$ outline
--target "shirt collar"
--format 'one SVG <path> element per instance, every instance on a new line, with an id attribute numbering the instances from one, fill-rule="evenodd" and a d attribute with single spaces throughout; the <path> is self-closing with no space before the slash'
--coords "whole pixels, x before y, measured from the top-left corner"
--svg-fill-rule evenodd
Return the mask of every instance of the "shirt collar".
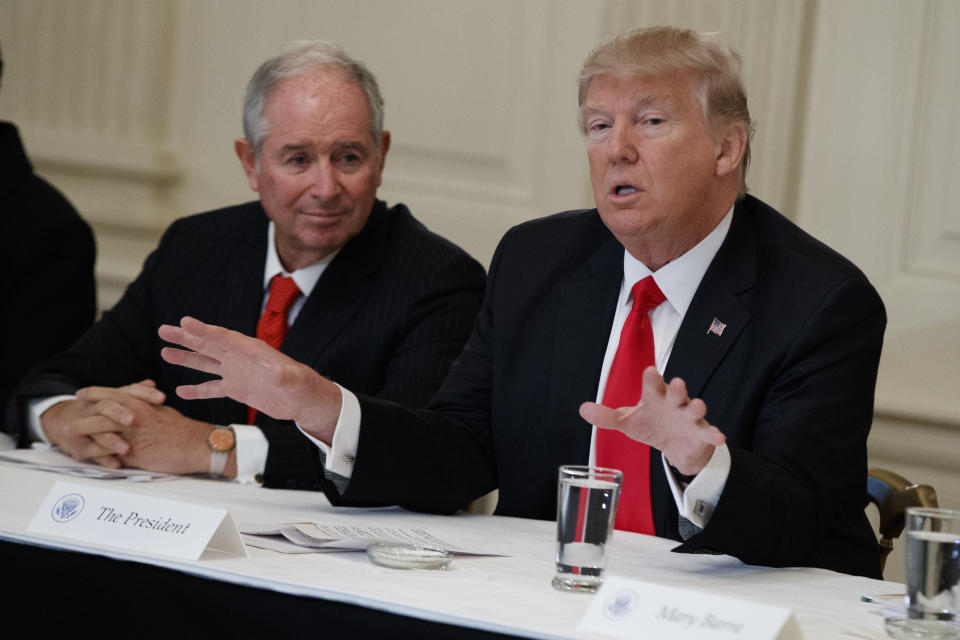
<path id="1" fill-rule="evenodd" d="M 323 259 L 313 264 L 290 273 L 285 271 L 276 250 L 275 239 L 275 225 L 271 220 L 268 225 L 268 232 L 267 253 L 264 273 L 263 290 L 267 290 L 273 277 L 278 274 L 292 278 L 305 298 L 309 296 L 324 271 L 340 250 L 335 251 Z"/>
<path id="2" fill-rule="evenodd" d="M 624 274 L 623 289 L 627 294 L 621 298 L 624 304 L 629 297 L 633 284 L 652 274 L 655 281 L 670 304 L 683 317 L 706 271 L 723 242 L 731 224 L 734 207 L 732 206 L 717 226 L 700 242 L 678 258 L 668 263 L 655 272 L 651 272 L 649 268 L 624 249 Z"/>

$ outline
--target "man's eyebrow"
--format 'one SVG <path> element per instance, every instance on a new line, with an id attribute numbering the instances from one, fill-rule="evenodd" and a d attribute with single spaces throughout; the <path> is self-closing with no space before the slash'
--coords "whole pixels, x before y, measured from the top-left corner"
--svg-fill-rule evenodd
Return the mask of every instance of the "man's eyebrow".
<path id="1" fill-rule="evenodd" d="M 676 104 L 676 98 L 668 93 L 660 93 L 656 94 L 640 94 L 634 97 L 631 103 L 632 109 L 637 110 L 653 106 L 669 108 Z"/>
<path id="2" fill-rule="evenodd" d="M 585 118 L 592 115 L 599 114 L 609 114 L 609 110 L 593 104 L 589 103 L 585 103 L 580 110 L 580 117 Z"/>
<path id="3" fill-rule="evenodd" d="M 658 93 L 656 94 L 637 94 L 630 102 L 631 109 L 635 111 L 653 106 L 658 107 L 670 108 L 676 104 L 676 98 L 668 93 Z M 583 117 L 595 114 L 607 114 L 610 110 L 598 105 L 586 102 L 581 109 L 581 113 Z"/>
<path id="4" fill-rule="evenodd" d="M 337 144 L 337 145 L 341 150 L 362 151 L 367 151 L 370 147 L 369 145 L 361 141 L 348 141 Z"/>
<path id="5" fill-rule="evenodd" d="M 348 140 L 344 142 L 336 143 L 335 146 L 338 150 L 357 151 L 368 151 L 371 146 L 361 141 Z M 295 152 L 313 149 L 314 145 L 308 142 L 301 142 L 299 143 L 288 143 L 279 148 L 280 154 L 284 153 Z"/>
<path id="6" fill-rule="evenodd" d="M 280 148 L 280 152 L 283 153 L 294 151 L 301 151 L 310 148 L 311 145 L 308 143 L 289 143 L 284 145 Z"/>

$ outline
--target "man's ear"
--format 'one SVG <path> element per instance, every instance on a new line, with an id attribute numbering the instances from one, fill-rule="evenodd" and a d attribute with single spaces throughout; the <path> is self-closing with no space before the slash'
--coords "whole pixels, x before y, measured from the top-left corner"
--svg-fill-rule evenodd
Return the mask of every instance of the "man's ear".
<path id="1" fill-rule="evenodd" d="M 256 158 L 253 146 L 250 143 L 244 136 L 235 140 L 235 151 L 237 156 L 240 161 L 249 183 L 250 187 L 253 191 L 258 191 L 258 175 L 256 163 Z"/>
<path id="2" fill-rule="evenodd" d="M 385 130 L 381 132 L 380 146 L 378 152 L 376 176 L 376 186 L 379 187 L 382 183 L 382 172 L 385 165 L 385 159 L 390 147 L 391 140 L 391 136 L 390 132 Z"/>
<path id="3" fill-rule="evenodd" d="M 739 170 L 747 144 L 747 132 L 742 123 L 734 123 L 728 127 L 723 136 L 719 141 L 716 162 L 716 176 L 723 177 Z"/>
<path id="4" fill-rule="evenodd" d="M 385 129 L 381 134 L 380 155 L 380 170 L 383 170 L 385 163 L 385 159 L 391 143 L 391 132 Z"/>

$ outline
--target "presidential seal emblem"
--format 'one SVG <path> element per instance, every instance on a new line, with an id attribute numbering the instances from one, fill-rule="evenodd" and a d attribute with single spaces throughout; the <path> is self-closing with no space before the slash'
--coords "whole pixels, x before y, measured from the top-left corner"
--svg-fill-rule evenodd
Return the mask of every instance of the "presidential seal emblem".
<path id="1" fill-rule="evenodd" d="M 79 494 L 68 494 L 60 498 L 54 505 L 51 513 L 52 519 L 56 522 L 62 523 L 67 522 L 77 517 L 83 510 L 85 503 L 84 498 Z"/>
<path id="2" fill-rule="evenodd" d="M 638 598 L 633 590 L 625 589 L 611 595 L 607 600 L 603 607 L 603 612 L 606 617 L 611 620 L 617 621 L 626 617 L 636 609 L 638 602 Z"/>

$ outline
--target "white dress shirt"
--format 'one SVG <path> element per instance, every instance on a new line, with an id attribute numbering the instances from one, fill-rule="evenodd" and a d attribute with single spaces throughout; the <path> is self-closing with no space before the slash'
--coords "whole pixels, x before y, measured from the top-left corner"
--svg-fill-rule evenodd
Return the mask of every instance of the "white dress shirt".
<path id="1" fill-rule="evenodd" d="M 651 275 L 667 300 L 649 313 L 654 338 L 655 366 L 662 375 L 667 365 L 681 323 L 702 279 L 728 232 L 732 217 L 732 207 L 715 229 L 699 243 L 681 256 L 653 272 L 624 250 L 623 280 L 603 362 L 596 399 L 598 403 L 602 402 L 611 366 L 618 347 L 623 326 L 632 307 L 632 289 L 635 283 Z M 665 472 L 680 514 L 701 528 L 705 526 L 719 500 L 730 468 L 729 450 L 725 444 L 716 448 L 708 464 L 686 488 L 682 488 L 668 468 L 666 458 L 663 457 Z M 593 427 L 589 463 L 595 464 L 595 445 L 597 428 Z"/>
<path id="2" fill-rule="evenodd" d="M 697 245 L 675 260 L 662 267 L 654 273 L 624 250 L 624 276 L 602 368 L 597 394 L 597 402 L 601 402 L 624 322 L 632 306 L 632 287 L 634 283 L 651 274 L 666 297 L 666 301 L 650 312 L 654 337 L 656 366 L 660 374 L 664 371 L 685 313 L 706 271 L 726 237 L 732 218 L 733 206 L 717 226 Z M 723 490 L 730 468 L 729 450 L 725 444 L 716 448 L 708 464 L 684 490 L 666 467 L 665 469 L 679 513 L 703 528 L 709 520 Z M 358 400 L 352 392 L 340 386 L 343 401 L 341 411 L 330 446 L 304 432 L 326 455 L 325 469 L 346 478 L 351 476 L 359 440 L 361 413 Z M 593 427 L 589 462 L 594 463 L 596 426 Z"/>
<path id="3" fill-rule="evenodd" d="M 265 260 L 261 315 L 266 307 L 271 281 L 275 275 L 290 277 L 294 280 L 302 295 L 295 300 L 288 313 L 288 326 L 292 327 L 304 304 L 324 271 L 336 255 L 337 251 L 318 262 L 290 273 L 284 269 L 277 253 L 275 241 L 275 227 L 272 221 L 268 225 L 268 239 Z M 251 481 L 265 469 L 269 443 L 259 428 L 254 425 L 232 425 L 236 436 L 237 481 L 246 483 Z M 76 399 L 74 395 L 63 395 L 34 399 L 28 404 L 30 434 L 33 440 L 50 444 L 40 424 L 40 416 L 53 405 L 66 400 Z"/>

